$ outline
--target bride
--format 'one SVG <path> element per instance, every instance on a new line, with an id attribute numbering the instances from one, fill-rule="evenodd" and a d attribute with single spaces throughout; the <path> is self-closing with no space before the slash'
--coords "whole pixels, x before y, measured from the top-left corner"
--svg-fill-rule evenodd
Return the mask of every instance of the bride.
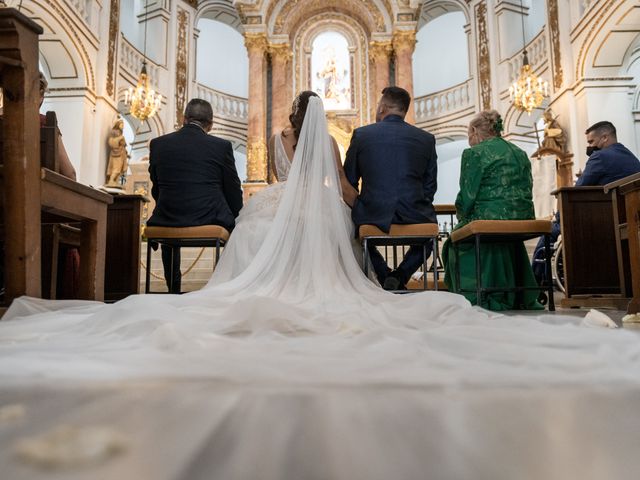
<path id="1" fill-rule="evenodd" d="M 398 296 L 385 291 L 364 276 L 351 247 L 353 227 L 342 194 L 340 170 L 320 99 L 310 95 L 290 165 L 285 183 L 280 183 L 253 198 L 244 209 L 216 274 L 204 290 L 184 295 L 135 295 L 112 305 L 82 301 L 49 301 L 23 297 L 14 301 L 0 325 L 0 379 L 5 385 L 11 381 L 63 379 L 80 380 L 167 377 L 202 377 L 231 382 L 256 382 L 261 385 L 388 385 L 425 387 L 467 384 L 482 386 L 572 384 L 600 385 L 609 382 L 639 383 L 640 347 L 637 335 L 630 332 L 587 327 L 598 320 L 597 314 L 582 318 L 555 316 L 505 316 L 471 306 L 463 296 L 433 291 Z"/>
<path id="2" fill-rule="evenodd" d="M 274 218 L 290 172 L 310 98 L 320 99 L 313 91 L 303 91 L 295 98 L 289 118 L 290 126 L 272 136 L 269 142 L 269 163 L 272 179 L 276 182 L 252 196 L 244 206 L 236 220 L 236 225 L 232 234 L 233 239 L 228 243 L 208 285 L 209 286 L 229 281 L 245 270 L 258 251 Z M 341 161 L 337 143 L 333 137 L 329 137 L 331 145 L 330 157 L 335 159 L 344 205 L 344 214 L 350 219 L 350 209 L 358 193 L 346 179 Z"/>

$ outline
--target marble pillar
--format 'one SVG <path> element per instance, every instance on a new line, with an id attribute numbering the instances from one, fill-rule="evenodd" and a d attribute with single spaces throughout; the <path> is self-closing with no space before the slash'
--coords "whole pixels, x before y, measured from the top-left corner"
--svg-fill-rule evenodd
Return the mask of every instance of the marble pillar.
<path id="1" fill-rule="evenodd" d="M 272 111 L 271 134 L 281 131 L 289 124 L 288 117 L 291 105 L 291 98 L 289 97 L 290 87 L 289 89 L 290 78 L 287 67 L 289 62 L 292 57 L 292 52 L 289 44 L 270 44 L 269 51 L 271 56 L 272 74 Z"/>
<path id="2" fill-rule="evenodd" d="M 265 185 L 267 173 L 266 120 L 266 62 L 265 57 L 267 49 L 267 40 L 265 34 L 258 34 L 246 33 L 245 38 L 245 45 L 248 51 L 249 65 L 248 125 L 247 140 L 247 178 L 243 186 L 246 198 Z"/>
<path id="3" fill-rule="evenodd" d="M 395 85 L 406 89 L 413 98 L 413 85 L 412 56 L 414 51 L 416 40 L 416 32 L 412 30 L 410 31 L 398 31 L 394 33 L 392 42 L 396 60 L 396 72 Z M 406 117 L 407 123 L 415 123 L 414 102 L 412 101 L 409 111 Z"/>
<path id="4" fill-rule="evenodd" d="M 381 95 L 382 90 L 386 87 L 390 85 L 390 59 L 393 49 L 391 41 L 371 41 L 369 47 L 369 56 L 374 68 L 374 80 L 371 101 L 374 114 L 377 108 L 377 104 Z"/>

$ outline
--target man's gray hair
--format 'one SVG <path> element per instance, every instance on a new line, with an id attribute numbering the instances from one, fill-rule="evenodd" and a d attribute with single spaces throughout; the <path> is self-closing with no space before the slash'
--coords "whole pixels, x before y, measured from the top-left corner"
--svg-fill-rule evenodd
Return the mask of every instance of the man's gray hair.
<path id="1" fill-rule="evenodd" d="M 213 112 L 211 104 L 205 100 L 196 98 L 189 101 L 185 110 L 184 118 L 186 122 L 194 122 L 203 126 L 213 123 Z"/>

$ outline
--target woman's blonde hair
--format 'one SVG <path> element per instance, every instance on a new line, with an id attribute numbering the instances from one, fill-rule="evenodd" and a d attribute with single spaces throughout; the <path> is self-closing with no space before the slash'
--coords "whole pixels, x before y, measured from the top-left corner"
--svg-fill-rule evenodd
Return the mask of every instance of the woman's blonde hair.
<path id="1" fill-rule="evenodd" d="M 492 137 L 500 137 L 503 129 L 503 123 L 501 115 L 495 110 L 485 110 L 473 117 L 470 123 L 471 127 L 475 128 L 477 133 L 480 138 L 485 139 Z"/>

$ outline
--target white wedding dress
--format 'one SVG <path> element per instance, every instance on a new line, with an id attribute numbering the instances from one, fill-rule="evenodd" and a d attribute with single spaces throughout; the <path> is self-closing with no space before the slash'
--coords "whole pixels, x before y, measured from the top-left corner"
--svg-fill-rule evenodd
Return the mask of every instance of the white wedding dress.
<path id="1" fill-rule="evenodd" d="M 321 101 L 312 96 L 287 180 L 253 197 L 243 210 L 214 277 L 204 290 L 183 295 L 135 295 L 114 304 L 80 301 L 49 301 L 23 297 L 15 301 L 0 324 L 0 382 L 60 379 L 90 381 L 161 377 L 191 377 L 275 385 L 394 385 L 435 386 L 469 384 L 486 386 L 621 382 L 640 383 L 640 342 L 634 332 L 588 327 L 590 319 L 556 316 L 513 316 L 496 314 L 471 306 L 462 296 L 438 291 L 401 295 L 385 292 L 363 275 L 351 245 L 353 226 L 341 197 L 340 185 Z"/>

